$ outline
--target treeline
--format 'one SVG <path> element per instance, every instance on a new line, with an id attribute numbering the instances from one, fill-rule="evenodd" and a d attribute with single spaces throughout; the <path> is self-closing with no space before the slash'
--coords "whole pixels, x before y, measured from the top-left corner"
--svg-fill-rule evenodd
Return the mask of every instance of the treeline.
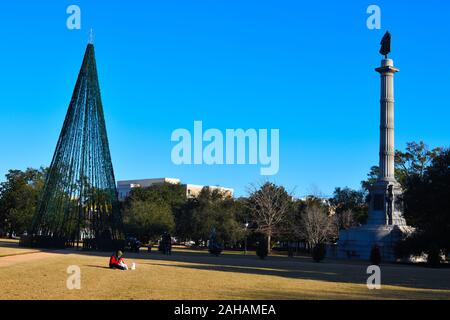
<path id="1" fill-rule="evenodd" d="M 168 231 L 181 242 L 191 242 L 198 246 L 205 246 L 214 228 L 218 241 L 228 248 L 242 248 L 245 239 L 249 240 L 250 245 L 262 239 L 267 242 L 269 250 L 276 241 L 306 241 L 312 246 L 325 241 L 331 241 L 337 238 L 339 229 L 353 226 L 358 223 L 354 218 L 356 212 L 367 215 L 367 206 L 362 192 L 358 192 L 348 189 L 336 189 L 334 198 L 327 200 L 312 196 L 302 199 L 296 199 L 283 187 L 270 182 L 254 186 L 249 196 L 235 199 L 217 189 L 211 190 L 205 187 L 196 198 L 186 198 L 184 187 L 177 185 L 165 184 L 133 189 L 123 205 L 123 217 L 127 233 L 134 235 L 145 243 L 158 240 L 164 231 Z M 347 202 L 336 209 L 334 204 L 344 198 Z"/>
<path id="2" fill-rule="evenodd" d="M 361 185 L 361 190 L 353 190 L 349 188 L 336 188 L 332 197 L 327 199 L 314 195 L 300 199 L 295 198 L 292 193 L 282 186 L 269 182 L 251 186 L 247 196 L 235 199 L 217 191 L 206 188 L 195 198 L 186 197 L 185 191 L 181 186 L 168 184 L 158 185 L 147 188 L 134 188 L 122 206 L 122 214 L 126 233 L 138 237 L 144 243 L 157 241 L 163 232 L 168 231 L 181 242 L 190 242 L 203 247 L 215 228 L 218 241 L 228 248 L 242 248 L 245 240 L 251 246 L 262 239 L 267 243 L 269 250 L 276 242 L 301 241 L 311 248 L 324 243 L 337 241 L 339 230 L 363 224 L 367 220 L 369 193 L 370 187 L 377 179 L 379 168 L 374 165 Z M 416 228 L 416 232 L 399 246 L 397 254 L 402 255 L 426 253 L 436 258 L 441 254 L 448 254 L 450 243 L 450 150 L 441 148 L 430 149 L 423 143 L 410 142 L 403 151 L 397 151 L 395 159 L 396 177 L 405 190 L 404 195 L 405 218 L 408 224 Z M 26 231 L 31 222 L 43 188 L 46 170 L 42 169 L 12 170 L 6 175 L 6 181 L 0 184 L 0 236 L 19 236 Z"/>

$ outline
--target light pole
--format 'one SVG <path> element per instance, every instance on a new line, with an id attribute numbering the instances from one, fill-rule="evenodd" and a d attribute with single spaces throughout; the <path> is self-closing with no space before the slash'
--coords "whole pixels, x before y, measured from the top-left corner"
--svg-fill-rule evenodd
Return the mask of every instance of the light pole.
<path id="1" fill-rule="evenodd" d="M 245 224 L 245 236 L 244 251 L 244 255 L 248 254 L 247 253 L 247 229 L 249 225 L 249 224 L 247 221 Z"/>

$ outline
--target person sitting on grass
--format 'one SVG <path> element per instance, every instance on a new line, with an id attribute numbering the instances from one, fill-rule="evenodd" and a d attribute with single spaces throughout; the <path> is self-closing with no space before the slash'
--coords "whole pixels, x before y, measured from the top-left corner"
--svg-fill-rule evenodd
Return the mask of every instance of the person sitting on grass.
<path id="1" fill-rule="evenodd" d="M 117 252 L 110 257 L 109 266 L 110 268 L 115 269 L 124 270 L 128 270 L 128 266 L 125 263 L 122 257 L 123 255 L 122 251 L 118 250 Z"/>

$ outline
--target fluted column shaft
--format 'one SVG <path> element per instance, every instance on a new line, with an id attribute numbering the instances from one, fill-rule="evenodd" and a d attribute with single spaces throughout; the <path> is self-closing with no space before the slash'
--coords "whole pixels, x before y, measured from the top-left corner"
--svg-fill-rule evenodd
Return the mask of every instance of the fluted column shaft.
<path id="1" fill-rule="evenodd" d="M 380 67 L 375 70 L 380 73 L 381 77 L 380 117 L 380 149 L 379 160 L 380 174 L 379 179 L 386 181 L 395 181 L 394 170 L 395 170 L 394 159 L 395 154 L 394 131 L 394 74 L 400 70 L 394 68 L 392 59 L 383 59 Z"/>

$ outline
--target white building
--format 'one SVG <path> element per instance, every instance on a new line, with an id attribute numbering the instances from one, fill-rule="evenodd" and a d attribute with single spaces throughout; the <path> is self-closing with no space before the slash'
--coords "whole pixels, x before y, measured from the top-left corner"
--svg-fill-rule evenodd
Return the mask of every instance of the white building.
<path id="1" fill-rule="evenodd" d="M 165 183 L 181 185 L 185 189 L 186 197 L 191 198 L 196 197 L 199 195 L 203 188 L 207 187 L 211 190 L 219 190 L 225 195 L 233 197 L 234 193 L 234 189 L 217 186 L 208 186 L 188 184 L 182 184 L 180 179 L 172 178 L 159 178 L 155 179 L 146 179 L 134 180 L 118 181 L 117 185 L 118 195 L 120 201 L 124 201 L 133 188 L 144 188 L 149 187 L 153 185 L 163 184 Z"/>

